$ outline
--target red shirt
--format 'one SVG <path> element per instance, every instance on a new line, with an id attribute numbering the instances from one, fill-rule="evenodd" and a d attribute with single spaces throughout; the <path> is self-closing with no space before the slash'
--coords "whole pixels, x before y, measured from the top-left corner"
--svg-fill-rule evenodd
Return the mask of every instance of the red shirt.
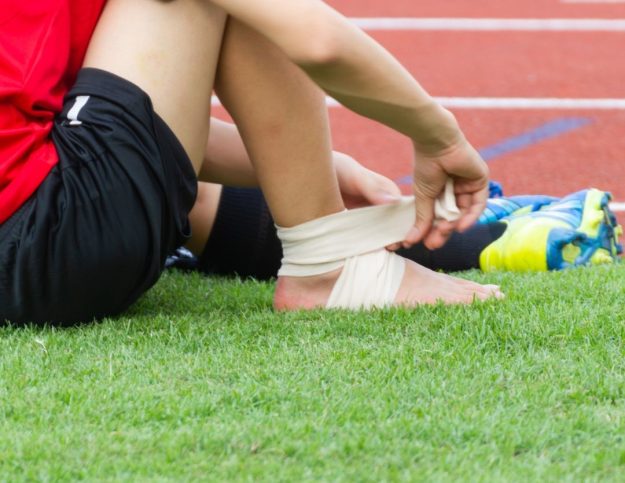
<path id="1" fill-rule="evenodd" d="M 71 87 L 80 68 L 91 36 L 106 0 L 3 0 L 0 12 L 0 224 L 7 220 L 34 192 L 59 159 L 49 136 L 54 118 L 61 111 L 63 98 Z"/>

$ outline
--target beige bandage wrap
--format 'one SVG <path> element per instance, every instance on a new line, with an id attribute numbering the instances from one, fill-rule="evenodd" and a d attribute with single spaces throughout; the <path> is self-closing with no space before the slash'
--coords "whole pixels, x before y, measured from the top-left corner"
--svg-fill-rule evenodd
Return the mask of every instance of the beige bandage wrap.
<path id="1" fill-rule="evenodd" d="M 386 250 L 386 246 L 403 240 L 416 219 L 414 197 L 402 197 L 398 203 L 374 206 L 340 212 L 289 228 L 277 227 L 284 254 L 278 276 L 302 277 L 318 275 L 343 268 L 326 305 L 327 308 L 348 308 L 352 309 L 388 306 L 393 303 L 402 281 L 405 269 L 405 260 L 393 253 Z M 460 212 L 455 203 L 453 184 L 450 180 L 442 196 L 436 201 L 435 218 L 453 221 L 459 218 Z"/>

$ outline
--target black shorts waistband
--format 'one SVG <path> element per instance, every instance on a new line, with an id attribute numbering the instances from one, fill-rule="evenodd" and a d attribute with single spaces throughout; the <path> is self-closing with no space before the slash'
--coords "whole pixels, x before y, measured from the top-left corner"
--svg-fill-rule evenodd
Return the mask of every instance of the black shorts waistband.
<path id="1" fill-rule="evenodd" d="M 116 104 L 123 108 L 134 105 L 139 101 L 147 102 L 151 106 L 152 103 L 149 95 L 141 88 L 137 85 L 111 72 L 96 68 L 82 68 L 78 74 L 75 84 L 66 95 L 66 100 L 81 95 L 96 96 Z"/>

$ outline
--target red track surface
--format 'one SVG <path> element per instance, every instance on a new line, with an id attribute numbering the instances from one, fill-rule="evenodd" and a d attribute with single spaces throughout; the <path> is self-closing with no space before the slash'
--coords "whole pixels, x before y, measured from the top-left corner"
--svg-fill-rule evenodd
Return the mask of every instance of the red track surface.
<path id="1" fill-rule="evenodd" d="M 625 42 L 625 33 L 569 32 L 460 32 L 403 31 L 399 32 L 376 32 L 372 35 L 403 62 L 431 94 L 444 96 L 529 97 L 585 97 L 594 98 L 625 97 L 625 63 L 622 59 Z"/>
<path id="2" fill-rule="evenodd" d="M 614 18 L 625 17 L 625 4 L 569 4 L 563 3 L 558 0 L 393 0 L 389 1 L 377 0 L 328 0 L 327 3 L 333 6 L 346 15 L 356 17 L 448 17 L 489 18 Z"/>
<path id="3" fill-rule="evenodd" d="M 547 194 L 559 196 L 591 186 L 611 191 L 620 202 L 625 199 L 625 111 L 595 112 L 582 111 L 565 113 L 572 117 L 589 117 L 594 121 L 591 125 L 539 143 L 525 149 L 510 153 L 489 162 L 492 178 L 503 183 L 505 194 Z M 365 164 L 395 179 L 410 174 L 411 145 L 401 136 L 368 120 L 362 120 L 343 110 L 333 110 L 332 117 L 335 147 L 351 154 Z M 545 123 L 562 117 L 562 111 L 520 111 L 458 110 L 456 114 L 468 137 L 477 148 L 486 147 Z"/>
<path id="4" fill-rule="evenodd" d="M 449 97 L 522 97 L 625 98 L 625 62 L 622 55 L 625 33 L 605 32 L 480 32 L 400 31 L 396 32 L 372 32 L 373 36 L 398 57 L 433 95 Z M 456 109 L 455 113 L 469 138 L 478 149 L 530 130 L 553 120 L 571 117 L 591 118 L 592 124 L 494 159 L 490 162 L 492 178 L 503 183 L 505 194 L 538 193 L 560 195 L 590 186 L 612 191 L 617 201 L 625 202 L 625 110 L 604 111 L 536 110 L 484 110 Z M 568 4 L 555 0 L 392 0 L 330 0 L 329 3 L 350 17 L 451 17 L 492 18 L 625 18 L 625 4 Z M 405 139 L 385 128 L 358 117 L 341 108 L 333 108 L 331 114 L 335 147 L 355 156 L 365 164 L 397 179 L 410 173 L 410 145 Z"/>
<path id="5" fill-rule="evenodd" d="M 373 33 L 374 37 L 395 54 L 433 95 L 449 97 L 516 97 L 625 98 L 625 63 L 622 52 L 625 44 L 625 33 L 604 32 L 496 32 L 386 31 Z M 490 162 L 492 178 L 501 182 L 507 195 L 530 193 L 561 195 L 591 186 L 611 191 L 618 202 L 625 202 L 625 110 L 608 111 L 456 109 L 455 113 L 468 137 L 478 149 L 487 147 L 555 120 L 574 117 L 591 118 L 589 125 L 499 157 Z M 330 4 L 351 17 L 414 17 L 557 18 L 625 18 L 625 4 L 568 4 L 553 0 L 328 0 Z M 386 128 L 355 115 L 342 108 L 331 108 L 331 117 L 335 147 L 353 155 L 363 163 L 395 179 L 411 173 L 411 153 L 408 141 Z M 625 212 L 619 218 L 625 223 Z"/>

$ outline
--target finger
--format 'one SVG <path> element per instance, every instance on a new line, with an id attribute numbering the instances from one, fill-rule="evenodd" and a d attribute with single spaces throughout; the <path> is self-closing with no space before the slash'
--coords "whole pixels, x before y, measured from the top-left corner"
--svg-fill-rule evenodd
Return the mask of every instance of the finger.
<path id="1" fill-rule="evenodd" d="M 375 172 L 370 171 L 370 175 L 366 177 L 366 181 L 362 189 L 363 197 L 371 204 L 376 205 L 394 203 L 398 202 L 401 198 L 401 190 L 395 183 L 388 178 Z"/>
<path id="2" fill-rule="evenodd" d="M 397 184 L 387 177 L 382 175 L 378 173 L 375 173 L 381 190 L 387 192 L 393 196 L 401 197 L 402 193 L 400 188 Z"/>
<path id="3" fill-rule="evenodd" d="M 464 225 L 467 215 L 471 213 L 471 208 L 473 205 L 473 197 L 471 193 L 463 193 L 459 194 L 456 194 L 456 203 L 459 209 L 461 214 L 457 221 L 456 227 L 459 232 L 464 230 Z"/>
<path id="4" fill-rule="evenodd" d="M 434 209 L 434 199 L 426 196 L 423 196 L 415 190 L 416 216 L 415 223 L 406 236 L 403 245 L 407 248 L 417 243 L 423 239 L 432 228 Z"/>
<path id="5" fill-rule="evenodd" d="M 430 231 L 424 240 L 426 247 L 430 249 L 436 249 L 442 247 L 449 239 L 455 230 L 455 223 L 442 220 L 437 220 L 434 227 Z"/>
<path id="6" fill-rule="evenodd" d="M 470 196 L 468 201 L 460 200 L 463 204 L 467 205 L 460 209 L 463 213 L 462 217 L 458 220 L 457 229 L 458 231 L 462 232 L 469 228 L 476 223 L 486 207 L 486 198 L 478 195 L 476 196 Z"/>
<path id="7" fill-rule="evenodd" d="M 396 251 L 402 247 L 402 245 L 399 241 L 398 243 L 394 243 L 385 247 L 388 251 L 392 251 L 392 252 Z"/>

